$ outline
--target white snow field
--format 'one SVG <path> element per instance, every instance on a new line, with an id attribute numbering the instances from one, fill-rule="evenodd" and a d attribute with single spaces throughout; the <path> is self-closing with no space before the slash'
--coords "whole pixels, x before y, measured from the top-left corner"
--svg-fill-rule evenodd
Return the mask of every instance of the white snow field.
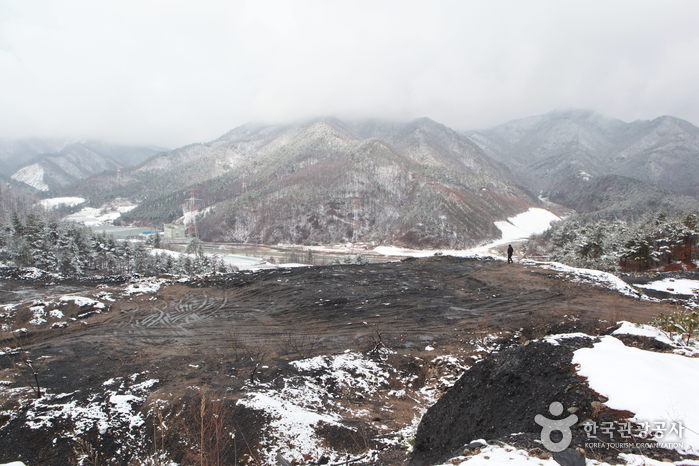
<path id="1" fill-rule="evenodd" d="M 620 321 L 621 327 L 611 333 L 614 335 L 633 335 L 653 338 L 663 343 L 670 345 L 674 345 L 675 343 L 666 333 L 659 329 L 650 325 L 633 323 L 626 321 Z"/>
<path id="2" fill-rule="evenodd" d="M 509 218 L 505 221 L 498 221 L 494 222 L 495 226 L 501 231 L 502 235 L 500 239 L 481 247 L 495 247 L 514 242 L 526 239 L 534 235 L 544 233 L 554 221 L 560 220 L 560 217 L 545 209 L 539 208 L 530 208 L 529 210 Z"/>
<path id="3" fill-rule="evenodd" d="M 452 465 L 483 466 L 510 465 L 515 466 L 525 465 L 528 466 L 560 466 L 554 459 L 543 459 L 532 456 L 526 451 L 517 448 L 510 445 L 505 444 L 503 445 L 489 445 L 482 447 L 478 453 L 467 458 L 458 457 L 440 466 Z M 454 462 L 455 460 L 461 462 Z"/>
<path id="4" fill-rule="evenodd" d="M 138 206 L 124 199 L 117 199 L 109 203 L 104 205 L 99 208 L 85 207 L 79 211 L 65 217 L 65 220 L 72 221 L 93 227 L 110 224 L 122 215 Z"/>
<path id="5" fill-rule="evenodd" d="M 482 447 L 477 454 L 467 457 L 457 457 L 439 466 L 498 466 L 502 465 L 511 466 L 559 466 L 559 463 L 553 459 L 542 459 L 534 456 L 530 456 L 528 452 L 507 444 L 500 445 L 489 445 Z M 622 453 L 618 456 L 624 461 L 626 465 L 635 466 L 665 466 L 670 463 L 654 460 L 643 455 Z M 586 459 L 585 466 L 612 466 L 608 463 L 591 459 Z M 693 460 L 684 460 L 674 464 L 686 466 L 692 466 L 699 465 L 699 461 Z"/>
<path id="6" fill-rule="evenodd" d="M 526 211 L 502 221 L 493 222 L 501 232 L 501 238 L 473 248 L 461 250 L 447 250 L 443 249 L 421 250 L 401 248 L 390 246 L 381 246 L 374 248 L 374 252 L 384 255 L 393 256 L 426 257 L 439 252 L 446 255 L 465 257 L 489 255 L 490 249 L 502 246 L 511 243 L 527 239 L 536 234 L 542 233 L 548 229 L 551 223 L 561 218 L 546 209 L 538 208 L 531 208 Z"/>
<path id="7" fill-rule="evenodd" d="M 44 180 L 44 170 L 42 166 L 37 163 L 23 167 L 12 175 L 11 178 L 15 180 L 26 184 L 40 191 L 47 191 L 50 189 Z"/>
<path id="8" fill-rule="evenodd" d="M 652 423 L 665 422 L 668 426 L 674 422 L 679 422 L 685 427 L 683 435 L 666 431 L 658 441 L 663 442 L 681 443 L 677 450 L 683 453 L 699 454 L 699 404 L 696 399 L 697 395 L 696 384 L 699 379 L 699 358 L 688 357 L 677 354 L 655 352 L 627 346 L 620 340 L 612 336 L 604 336 L 591 348 L 583 348 L 575 351 L 572 363 L 578 365 L 578 374 L 587 378 L 590 387 L 609 399 L 605 404 L 612 409 L 627 410 L 635 414 L 633 419 L 639 423 L 648 422 Z"/>
<path id="9" fill-rule="evenodd" d="M 65 206 L 66 207 L 73 207 L 86 202 L 85 198 L 73 196 L 67 197 L 59 197 L 43 199 L 38 202 L 41 206 L 48 210 L 54 209 Z"/>
<path id="10" fill-rule="evenodd" d="M 642 285 L 636 285 L 637 287 L 667 292 L 672 294 L 695 295 L 699 295 L 699 280 L 683 279 L 666 278 L 664 279 L 655 281 Z"/>

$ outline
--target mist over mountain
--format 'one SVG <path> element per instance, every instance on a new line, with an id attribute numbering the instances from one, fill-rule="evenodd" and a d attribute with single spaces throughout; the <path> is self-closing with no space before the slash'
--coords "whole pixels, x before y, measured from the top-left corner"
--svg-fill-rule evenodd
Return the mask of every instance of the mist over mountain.
<path id="1" fill-rule="evenodd" d="M 202 208 L 210 208 L 199 222 L 202 238 L 212 240 L 258 242 L 329 243 L 347 241 L 370 241 L 410 246 L 461 247 L 498 235 L 493 222 L 539 204 L 538 200 L 519 187 L 506 168 L 488 157 L 465 136 L 425 117 L 405 124 L 376 121 L 344 122 L 330 117 L 291 125 L 244 125 L 209 143 L 191 145 L 155 157 L 126 174 L 125 185 L 113 187 L 114 192 L 140 192 L 144 195 L 138 207 L 125 216 L 126 221 L 168 222 L 181 215 L 182 199 L 191 195 L 201 200 Z"/>
<path id="2" fill-rule="evenodd" d="M 62 149 L 66 144 L 66 140 L 56 139 L 30 138 L 24 139 L 0 139 L 0 175 L 9 176 L 24 165 L 29 160 L 40 154 L 56 152 Z"/>
<path id="3" fill-rule="evenodd" d="M 694 197 L 674 193 L 637 179 L 618 175 L 603 175 L 595 177 L 575 177 L 568 179 L 565 188 L 551 193 L 552 198 L 558 203 L 574 210 L 585 217 L 603 219 L 621 219 L 632 222 L 640 219 L 650 212 L 672 214 L 699 210 L 699 201 Z"/>
<path id="4" fill-rule="evenodd" d="M 566 187 L 576 185 L 570 181 L 577 178 L 589 178 L 612 174 L 634 178 L 669 191 L 696 197 L 699 193 L 699 128 L 686 121 L 665 115 L 649 121 L 636 121 L 628 123 L 585 110 L 572 110 L 555 112 L 512 121 L 487 130 L 468 133 L 469 137 L 490 156 L 508 165 L 522 183 L 535 192 L 540 192 L 554 200 L 557 193 L 571 194 Z"/>
<path id="5" fill-rule="evenodd" d="M 699 161 L 699 129 L 685 121 L 670 117 L 628 123 L 584 110 L 571 110 L 520 119 L 484 131 L 458 132 L 426 117 L 404 123 L 379 120 L 346 121 L 329 117 L 288 124 L 249 123 L 236 128 L 209 142 L 192 144 L 169 151 L 94 143 L 72 143 L 52 153 L 38 155 L 5 172 L 15 180 L 52 195 L 82 195 L 97 207 L 120 196 L 139 205 L 121 218 L 120 222 L 157 226 L 182 219 L 185 200 L 191 197 L 198 212 L 199 235 L 206 240 L 239 242 L 320 244 L 352 241 L 420 247 L 466 247 L 501 235 L 493 223 L 543 203 L 541 199 L 596 217 L 635 219 L 650 210 L 680 212 L 697 209 Z M 51 147 L 35 140 L 16 147 Z"/>
<path id="6" fill-rule="evenodd" d="M 54 191 L 80 180 L 102 172 L 136 165 L 164 149 L 154 147 L 130 146 L 114 144 L 98 141 L 90 141 L 72 142 L 64 140 L 38 139 L 0 141 L 0 174 L 15 181 L 40 191 Z"/>

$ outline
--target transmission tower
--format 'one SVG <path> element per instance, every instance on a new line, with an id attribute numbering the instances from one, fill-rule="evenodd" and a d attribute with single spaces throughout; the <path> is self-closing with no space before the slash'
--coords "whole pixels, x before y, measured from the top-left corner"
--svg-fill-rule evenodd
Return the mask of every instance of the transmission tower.
<path id="1" fill-rule="evenodd" d="M 189 196 L 191 196 L 185 200 L 182 207 L 183 209 L 183 221 L 186 235 L 192 237 L 198 238 L 197 214 L 198 214 L 202 204 L 202 200 L 197 197 L 197 193 L 195 189 L 191 189 Z"/>

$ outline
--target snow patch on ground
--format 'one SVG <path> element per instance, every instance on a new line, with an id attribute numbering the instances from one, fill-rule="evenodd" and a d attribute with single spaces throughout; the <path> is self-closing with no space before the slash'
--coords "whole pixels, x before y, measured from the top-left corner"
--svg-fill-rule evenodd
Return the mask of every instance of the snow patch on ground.
<path id="1" fill-rule="evenodd" d="M 64 295 L 59 298 L 59 301 L 65 303 L 69 303 L 71 302 L 80 307 L 89 306 L 95 309 L 105 309 L 105 304 L 99 301 L 89 298 L 81 296 L 73 295 Z"/>
<path id="2" fill-rule="evenodd" d="M 108 306 L 104 303 L 98 300 L 78 295 L 63 295 L 58 297 L 32 300 L 21 303 L 4 306 L 0 306 L 0 310 L 5 311 L 0 314 L 0 319 L 5 319 L 8 323 L 0 323 L 0 330 L 5 331 L 11 331 L 12 327 L 9 322 L 20 326 L 21 320 L 16 320 L 18 316 L 18 308 L 20 307 L 29 311 L 30 315 L 28 323 L 35 326 L 42 326 L 52 319 L 51 328 L 63 328 L 69 325 L 67 321 L 57 322 L 57 320 L 63 319 L 67 316 L 61 308 L 68 305 L 74 305 L 78 307 L 80 314 L 70 317 L 70 321 L 74 321 L 78 319 L 82 319 L 94 314 L 98 314 L 108 310 Z M 26 333 L 27 329 L 18 329 L 13 332 Z M 20 318 L 24 318 L 21 313 Z"/>
<path id="3" fill-rule="evenodd" d="M 156 293 L 162 286 L 170 283 L 170 280 L 159 278 L 151 278 L 147 278 L 134 280 L 125 288 L 123 294 L 126 295 L 134 295 L 141 294 Z"/>
<path id="4" fill-rule="evenodd" d="M 515 466 L 559 466 L 558 462 L 551 458 L 542 459 L 531 455 L 526 451 L 507 444 L 499 445 L 487 445 L 483 447 L 475 454 L 467 457 L 463 456 L 456 457 L 445 463 L 439 466 L 450 466 L 454 465 L 463 466 L 498 466 L 502 465 Z M 626 465 L 637 466 L 664 466 L 670 463 L 654 460 L 643 455 L 622 453 L 618 456 L 624 461 Z M 586 459 L 585 466 L 610 466 L 610 464 L 591 459 Z M 695 465 L 699 465 L 699 461 L 691 460 L 683 460 L 676 464 L 690 466 Z"/>
<path id="5" fill-rule="evenodd" d="M 276 268 L 295 268 L 310 267 L 313 265 L 298 263 L 283 263 L 281 264 L 277 264 Z"/>
<path id="6" fill-rule="evenodd" d="M 583 170 L 580 170 L 578 173 L 577 177 L 585 181 L 590 181 L 593 177 L 593 176 Z"/>
<path id="7" fill-rule="evenodd" d="M 648 325 L 628 322 L 626 321 L 620 321 L 621 327 L 612 332 L 612 335 L 632 335 L 652 338 L 669 345 L 674 345 L 675 343 L 665 332 L 655 327 Z"/>
<path id="8" fill-rule="evenodd" d="M 71 221 L 93 227 L 110 224 L 124 213 L 134 209 L 137 205 L 127 200 L 118 198 L 113 201 L 98 208 L 90 207 L 85 207 L 79 211 L 65 217 L 64 220 Z"/>
<path id="9" fill-rule="evenodd" d="M 40 164 L 36 163 L 24 167 L 19 170 L 10 177 L 15 180 L 26 184 L 40 191 L 47 191 L 50 189 L 44 180 L 44 169 Z"/>
<path id="10" fill-rule="evenodd" d="M 654 460 L 643 455 L 623 453 L 620 453 L 619 457 L 626 461 L 626 465 L 637 466 L 666 466 L 670 463 L 662 461 Z M 681 460 L 678 462 L 672 463 L 681 466 L 694 466 L 699 465 L 699 460 Z M 606 463 L 600 463 L 601 466 L 606 466 Z"/>
<path id="11" fill-rule="evenodd" d="M 148 251 L 152 255 L 158 255 L 162 254 L 173 258 L 178 259 L 183 256 L 193 258 L 197 257 L 193 254 L 184 253 L 167 249 L 157 248 L 152 248 Z"/>
<path id="12" fill-rule="evenodd" d="M 323 385 L 328 386 L 332 384 L 347 389 L 356 390 L 370 394 L 375 392 L 379 387 L 387 385 L 390 374 L 383 369 L 376 362 L 366 358 L 360 353 L 351 352 L 333 356 L 325 355 L 299 361 L 295 361 L 290 364 L 300 372 L 322 372 L 320 379 Z"/>
<path id="13" fill-rule="evenodd" d="M 32 313 L 32 319 L 28 322 L 34 325 L 40 325 L 46 322 L 46 318 L 45 303 L 41 302 L 34 302 L 38 305 L 30 306 L 29 309 Z"/>
<path id="14" fill-rule="evenodd" d="M 288 461 L 306 463 L 309 457 L 318 458 L 323 455 L 339 465 L 346 458 L 345 453 L 328 449 L 315 431 L 323 423 L 353 431 L 357 429 L 352 422 L 346 423 L 347 419 L 355 420 L 375 416 L 370 409 L 356 409 L 354 400 L 374 400 L 378 406 L 390 405 L 392 400 L 410 398 L 420 402 L 414 408 L 416 413 L 410 425 L 391 426 L 378 426 L 385 432 L 376 439 L 384 445 L 399 445 L 410 449 L 409 439 L 413 439 L 422 414 L 447 389 L 462 375 L 465 368 L 456 357 L 448 355 L 437 356 L 431 361 L 424 361 L 431 369 L 432 374 L 421 388 L 413 387 L 413 382 L 418 376 L 414 374 L 403 374 L 385 359 L 394 352 L 382 347 L 372 356 L 346 350 L 343 354 L 323 355 L 291 362 L 290 365 L 297 373 L 285 378 L 281 389 L 278 384 L 262 384 L 248 385 L 247 393 L 238 403 L 263 412 L 268 419 L 265 437 L 262 443 L 263 463 L 275 463 L 278 454 Z M 396 380 L 404 389 L 390 390 Z M 370 452 L 363 456 L 372 456 Z"/>
<path id="15" fill-rule="evenodd" d="M 502 445 L 489 445 L 482 447 L 478 453 L 468 457 L 456 457 L 441 466 L 451 465 L 486 466 L 504 465 L 517 466 L 524 465 L 531 466 L 535 465 L 548 466 L 560 466 L 554 459 L 541 459 L 536 457 L 530 456 L 528 452 L 506 444 Z"/>
<path id="16" fill-rule="evenodd" d="M 636 285 L 637 287 L 661 291 L 673 294 L 692 295 L 699 295 L 699 280 L 667 278 L 641 285 Z"/>
<path id="17" fill-rule="evenodd" d="M 81 197 L 55 197 L 41 200 L 37 203 L 43 207 L 48 210 L 55 209 L 61 207 L 73 207 L 81 204 L 87 201 L 86 199 Z"/>
<path id="18" fill-rule="evenodd" d="M 576 333 L 556 334 L 548 335 L 541 339 L 542 342 L 548 343 L 554 346 L 559 346 L 561 340 L 572 338 L 582 338 L 591 339 L 596 337 L 594 337 L 584 333 L 578 332 L 574 332 Z"/>
<path id="19" fill-rule="evenodd" d="M 592 284 L 617 291 L 620 294 L 639 299 L 652 300 L 613 274 L 593 269 L 578 268 L 555 262 L 541 262 L 529 260 L 523 260 L 522 263 L 560 272 L 567 274 L 572 281 Z"/>
<path id="20" fill-rule="evenodd" d="M 316 436 L 313 428 L 321 423 L 326 423 L 332 425 L 339 425 L 339 417 L 327 414 L 321 414 L 305 408 L 273 393 L 255 392 L 240 400 L 239 404 L 253 409 L 262 411 L 270 417 L 269 431 L 276 439 L 267 439 L 266 459 L 265 464 L 275 464 L 277 455 L 281 454 L 286 460 L 303 459 L 305 454 L 317 457 L 327 454 L 320 439 Z"/>
<path id="21" fill-rule="evenodd" d="M 157 383 L 159 379 L 151 379 L 144 382 L 128 387 L 124 381 L 115 389 L 90 395 L 86 401 L 82 402 L 75 397 L 79 392 L 56 394 L 46 394 L 42 398 L 31 401 L 27 407 L 26 418 L 26 425 L 32 429 L 62 428 L 66 422 L 70 425 L 63 434 L 73 438 L 81 438 L 95 426 L 100 436 L 109 431 L 113 433 L 120 432 L 126 432 L 127 440 L 139 441 L 141 436 L 134 430 L 146 423 L 144 417 L 138 410 L 148 395 L 148 390 Z"/>
<path id="22" fill-rule="evenodd" d="M 323 355 L 291 362 L 291 366 L 298 371 L 298 375 L 287 377 L 282 388 L 264 384 L 250 386 L 247 393 L 237 404 L 264 412 L 268 419 L 268 427 L 262 443 L 263 464 L 276 464 L 278 454 L 288 461 L 304 463 L 308 456 L 318 458 L 325 456 L 334 462 L 344 459 L 344 453 L 329 450 L 313 429 L 323 423 L 351 430 L 355 429 L 342 423 L 342 414 L 357 416 L 343 405 L 348 396 L 373 394 L 388 387 L 389 369 L 359 353 L 347 352 L 339 355 Z"/>
<path id="23" fill-rule="evenodd" d="M 61 275 L 54 273 L 44 271 L 35 267 L 24 267 L 19 269 L 20 276 L 18 278 L 25 280 L 29 280 L 45 278 L 61 278 Z"/>
<path id="24" fill-rule="evenodd" d="M 696 401 L 696 383 L 699 378 L 699 359 L 674 354 L 653 352 L 626 346 L 614 336 L 602 336 L 600 341 L 591 348 L 583 348 L 574 352 L 573 363 L 578 365 L 578 374 L 587 378 L 591 388 L 608 398 L 606 405 L 614 409 L 631 411 L 635 413 L 634 420 L 638 422 L 667 422 L 679 421 L 686 427 L 683 438 L 668 432 L 658 441 L 665 442 L 681 442 L 684 446 L 678 450 L 688 453 L 699 453 L 699 405 Z"/>

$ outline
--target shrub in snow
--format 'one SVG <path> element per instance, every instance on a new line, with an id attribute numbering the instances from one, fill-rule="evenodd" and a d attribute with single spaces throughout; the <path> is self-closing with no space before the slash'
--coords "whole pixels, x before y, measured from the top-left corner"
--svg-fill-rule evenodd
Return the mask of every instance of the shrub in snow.
<path id="1" fill-rule="evenodd" d="M 681 310 L 673 313 L 661 314 L 656 317 L 650 324 L 670 333 L 681 335 L 685 340 L 685 344 L 689 345 L 690 341 L 696 334 L 699 329 L 699 311 Z"/>

